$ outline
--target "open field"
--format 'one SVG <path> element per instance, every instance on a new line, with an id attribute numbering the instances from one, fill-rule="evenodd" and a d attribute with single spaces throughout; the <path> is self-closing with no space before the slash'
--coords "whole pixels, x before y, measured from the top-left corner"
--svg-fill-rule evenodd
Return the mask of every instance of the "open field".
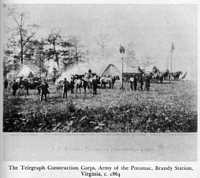
<path id="1" fill-rule="evenodd" d="M 39 97 L 33 89 L 29 97 L 21 96 L 13 97 L 7 92 L 4 93 L 4 131 L 9 132 L 197 132 L 197 91 L 196 84 L 190 81 L 179 81 L 175 82 L 162 84 L 151 84 L 151 91 L 130 91 L 129 86 L 123 91 L 119 89 L 99 89 L 97 97 L 90 94 L 85 95 L 83 94 L 72 95 L 69 93 L 68 99 L 63 99 L 61 93 L 56 93 L 55 86 L 51 85 L 50 88 L 50 94 L 47 102 L 40 102 Z"/>

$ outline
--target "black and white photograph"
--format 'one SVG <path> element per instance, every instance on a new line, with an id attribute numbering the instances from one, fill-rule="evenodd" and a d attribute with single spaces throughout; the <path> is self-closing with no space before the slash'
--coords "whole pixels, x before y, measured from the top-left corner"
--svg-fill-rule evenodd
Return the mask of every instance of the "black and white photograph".
<path id="1" fill-rule="evenodd" d="M 197 132 L 197 7 L 194 5 L 120 4 L 14 4 L 3 4 L 3 43 L 3 132 L 41 132 L 50 133 L 54 132 L 69 133 L 180 133 Z"/>

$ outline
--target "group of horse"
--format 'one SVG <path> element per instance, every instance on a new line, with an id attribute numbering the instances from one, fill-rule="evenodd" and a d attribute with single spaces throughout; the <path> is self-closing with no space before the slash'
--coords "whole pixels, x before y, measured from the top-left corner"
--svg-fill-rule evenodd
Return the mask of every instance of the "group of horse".
<path id="1" fill-rule="evenodd" d="M 158 81 L 161 83 L 163 83 L 164 80 L 169 80 L 167 81 L 175 80 L 175 81 L 180 79 L 180 77 L 183 73 L 182 71 L 172 72 L 171 72 L 167 69 L 166 71 L 162 72 L 156 67 L 154 66 L 152 70 L 152 75 L 153 73 L 152 78 L 153 80 Z"/>
<path id="2" fill-rule="evenodd" d="M 67 83 L 67 90 L 71 90 L 71 93 L 81 93 L 82 88 L 83 89 L 85 94 L 89 91 L 89 93 L 93 92 L 93 94 L 97 94 L 97 88 L 99 88 L 103 89 L 108 88 L 113 89 L 116 81 L 121 79 L 118 75 L 114 75 L 100 76 L 95 73 L 94 73 L 89 72 L 82 75 L 77 74 L 73 75 L 72 75 L 70 79 L 66 81 Z M 154 66 L 151 72 L 146 72 L 139 67 L 138 68 L 138 72 L 136 73 L 123 73 L 122 78 L 123 82 L 130 82 L 131 84 L 131 81 L 136 80 L 139 82 L 147 81 L 163 83 L 164 80 L 179 80 L 181 75 L 182 75 L 182 71 L 173 72 L 169 72 L 169 70 L 162 72 L 156 67 Z M 27 95 L 29 94 L 29 90 L 32 89 L 36 89 L 38 90 L 38 94 L 40 94 L 40 86 L 42 82 L 41 78 L 36 77 L 32 77 L 34 78 L 26 79 L 20 78 L 20 79 L 12 81 L 9 82 L 5 80 L 4 83 L 5 88 L 9 87 L 16 90 L 25 90 Z M 63 90 L 63 84 L 64 80 L 60 80 L 62 81 L 54 82 L 54 84 L 56 87 L 56 91 L 59 92 L 62 88 Z"/>
<path id="3" fill-rule="evenodd" d="M 183 73 L 182 71 L 172 72 L 168 71 L 170 70 L 163 71 L 165 72 L 160 71 L 157 67 L 154 66 L 151 72 L 146 72 L 139 67 L 138 68 L 138 72 L 136 73 L 124 73 L 123 75 L 123 79 L 125 82 L 129 82 L 132 78 L 135 78 L 139 80 L 146 80 L 144 79 L 148 78 L 152 81 L 151 82 L 159 83 L 163 83 L 163 81 L 176 81 L 180 79 L 180 77 Z M 183 77 L 182 75 L 182 78 L 187 74 L 185 73 Z"/>
<path id="4" fill-rule="evenodd" d="M 13 90 L 13 95 L 18 92 L 19 95 L 23 95 L 25 89 L 26 93 L 24 94 L 29 95 L 29 90 L 32 89 L 37 89 L 39 94 L 40 92 L 40 86 L 42 82 L 40 78 L 39 77 L 27 78 L 26 78 L 21 77 L 13 80 L 9 80 L 9 82 L 6 78 L 4 81 L 4 89 L 9 90 L 7 91 Z"/>
<path id="5" fill-rule="evenodd" d="M 58 91 L 62 89 L 63 89 L 64 83 L 64 80 L 66 80 L 65 82 L 67 82 L 67 89 L 72 91 L 70 92 L 73 93 L 81 93 L 82 88 L 83 89 L 85 94 L 86 92 L 87 94 L 87 90 L 90 92 L 94 91 L 93 92 L 93 94 L 97 94 L 97 88 L 101 88 L 103 89 L 108 88 L 113 89 L 114 87 L 115 81 L 120 79 L 119 76 L 99 76 L 95 73 L 91 73 L 89 74 L 87 73 L 83 75 L 76 74 L 71 76 L 71 77 L 68 81 L 67 79 L 61 80 L 56 84 L 56 90 Z"/>

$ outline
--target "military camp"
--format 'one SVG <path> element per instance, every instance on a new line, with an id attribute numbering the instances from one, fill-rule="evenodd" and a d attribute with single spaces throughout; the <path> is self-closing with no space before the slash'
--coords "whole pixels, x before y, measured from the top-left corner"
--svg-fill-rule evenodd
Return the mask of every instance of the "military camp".
<path id="1" fill-rule="evenodd" d="M 124 132 L 155 133 L 178 132 L 197 132 L 197 80 L 195 35 L 193 35 L 194 27 L 191 23 L 191 19 L 185 16 L 183 21 L 179 20 L 185 12 L 181 10 L 172 17 L 166 20 L 170 14 L 165 11 L 159 11 L 159 16 L 155 14 L 155 9 L 141 10 L 140 7 L 134 8 L 126 6 L 109 8 L 109 6 L 96 8 L 88 6 L 87 10 L 76 7 L 60 6 L 58 14 L 49 7 L 40 11 L 40 16 L 34 13 L 38 7 L 17 7 L 9 8 L 5 6 L 5 11 L 8 15 L 9 21 L 4 29 L 13 29 L 12 34 L 9 30 L 5 37 L 3 61 L 3 131 L 8 132 Z M 24 10 L 29 10 L 28 21 Z M 188 11 L 188 16 L 192 15 L 192 11 Z"/>

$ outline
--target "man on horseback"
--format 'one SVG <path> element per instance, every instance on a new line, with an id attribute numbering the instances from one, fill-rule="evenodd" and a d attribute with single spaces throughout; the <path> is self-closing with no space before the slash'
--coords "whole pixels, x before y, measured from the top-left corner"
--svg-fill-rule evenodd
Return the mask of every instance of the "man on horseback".
<path id="1" fill-rule="evenodd" d="M 89 69 L 88 72 L 88 78 L 91 78 L 93 76 L 92 73 L 91 69 Z"/>

